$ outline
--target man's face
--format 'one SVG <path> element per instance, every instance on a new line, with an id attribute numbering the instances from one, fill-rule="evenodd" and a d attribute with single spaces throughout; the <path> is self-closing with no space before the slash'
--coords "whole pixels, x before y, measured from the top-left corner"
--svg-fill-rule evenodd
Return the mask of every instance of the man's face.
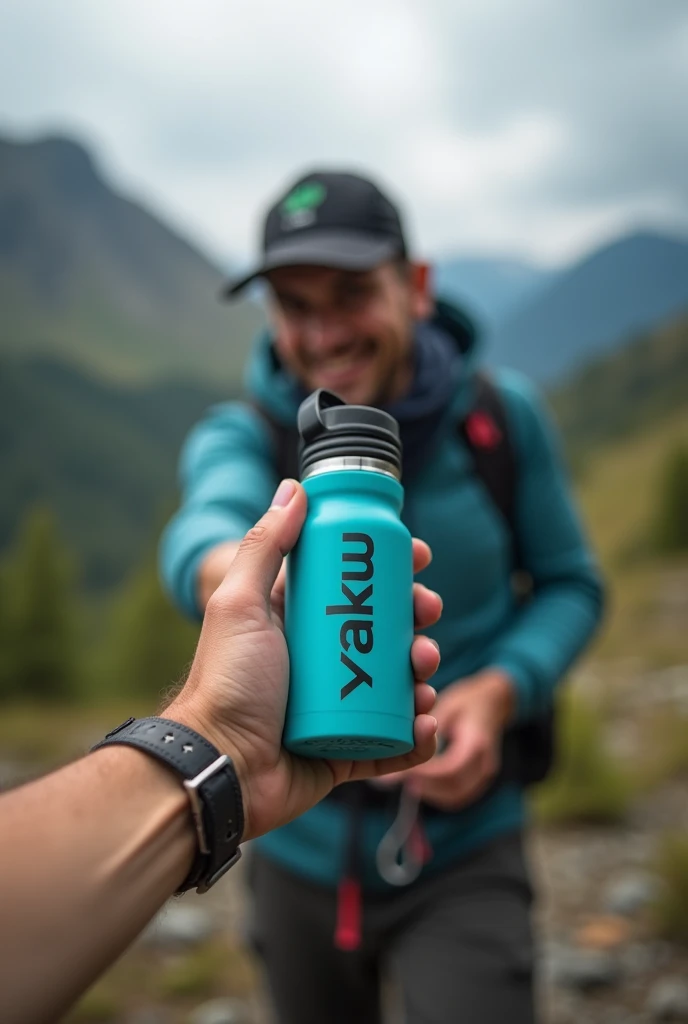
<path id="1" fill-rule="evenodd" d="M 416 267 L 388 263 L 369 271 L 356 272 L 320 267 L 294 267 L 275 270 L 267 275 L 271 290 L 271 314 L 277 351 L 283 363 L 301 382 L 307 392 L 321 387 L 333 391 L 352 404 L 382 404 L 401 396 L 409 385 L 411 373 L 410 360 L 414 321 L 430 312 L 424 274 Z"/>

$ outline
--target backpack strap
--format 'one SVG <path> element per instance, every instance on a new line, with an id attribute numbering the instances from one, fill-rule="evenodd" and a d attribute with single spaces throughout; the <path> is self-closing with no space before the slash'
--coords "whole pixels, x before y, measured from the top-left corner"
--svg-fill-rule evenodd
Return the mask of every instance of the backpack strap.
<path id="1" fill-rule="evenodd" d="M 512 586 L 517 599 L 523 605 L 533 594 L 533 580 L 523 561 L 516 523 L 516 499 L 518 479 L 518 464 L 516 451 L 510 435 L 504 402 L 495 383 L 484 374 L 477 374 L 475 380 L 475 403 L 459 426 L 459 432 L 472 458 L 475 472 L 507 526 L 512 550 Z M 495 784 L 505 781 L 516 781 L 526 786 L 542 781 L 550 771 L 555 756 L 554 711 L 550 709 L 540 717 L 508 728 L 503 737 L 501 770 Z"/>
<path id="2" fill-rule="evenodd" d="M 516 524 L 516 494 L 518 475 L 517 457 L 509 430 L 504 402 L 494 382 L 482 372 L 475 375 L 475 400 L 471 409 L 458 426 L 459 433 L 471 456 L 475 472 L 506 524 L 511 541 L 514 570 L 519 572 L 522 568 Z"/>
<path id="3" fill-rule="evenodd" d="M 267 409 L 252 399 L 248 399 L 247 403 L 252 410 L 260 417 L 268 429 L 272 441 L 276 472 L 280 480 L 287 478 L 299 479 L 299 436 L 296 426 L 287 426 L 277 421 Z"/>

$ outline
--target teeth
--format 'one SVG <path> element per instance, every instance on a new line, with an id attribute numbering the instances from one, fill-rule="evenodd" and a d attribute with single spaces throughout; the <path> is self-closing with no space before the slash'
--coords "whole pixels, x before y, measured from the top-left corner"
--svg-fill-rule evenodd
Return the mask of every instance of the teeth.
<path id="1" fill-rule="evenodd" d="M 348 369 L 360 362 L 361 356 L 355 356 L 347 355 L 330 359 L 320 364 L 320 369 L 326 372 L 336 372 Z"/>

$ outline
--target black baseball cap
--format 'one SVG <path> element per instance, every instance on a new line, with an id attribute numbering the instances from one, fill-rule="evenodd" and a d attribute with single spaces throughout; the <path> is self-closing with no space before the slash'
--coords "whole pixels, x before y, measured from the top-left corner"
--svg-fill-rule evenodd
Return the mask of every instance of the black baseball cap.
<path id="1" fill-rule="evenodd" d="M 372 181 L 351 173 L 314 171 L 295 182 L 268 211 L 264 224 L 261 263 L 250 272 L 227 285 L 222 294 L 227 298 L 235 296 L 250 282 L 271 270 L 283 267 L 307 265 L 332 267 L 347 270 L 370 270 L 390 259 L 407 257 L 407 249 L 399 211 Z"/>

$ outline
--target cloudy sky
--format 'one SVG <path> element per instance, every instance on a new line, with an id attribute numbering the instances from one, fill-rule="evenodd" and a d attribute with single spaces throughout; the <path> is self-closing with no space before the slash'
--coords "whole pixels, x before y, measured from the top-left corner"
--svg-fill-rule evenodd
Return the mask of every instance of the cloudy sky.
<path id="1" fill-rule="evenodd" d="M 620 232 L 639 225 L 663 226 L 688 234 L 688 0 L 343 0 L 13 0 L 0 11 L 0 132 L 20 137 L 58 129 L 87 139 L 112 182 L 138 196 L 221 259 L 247 260 L 256 243 L 258 211 L 300 171 L 317 164 L 368 170 L 403 201 L 416 248 L 425 255 L 467 251 L 523 255 L 542 262 L 559 263 Z"/>

